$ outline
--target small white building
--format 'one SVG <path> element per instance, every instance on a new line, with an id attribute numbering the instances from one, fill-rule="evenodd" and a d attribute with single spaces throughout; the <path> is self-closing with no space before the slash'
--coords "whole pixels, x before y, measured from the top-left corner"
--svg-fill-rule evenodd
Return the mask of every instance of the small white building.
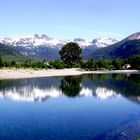
<path id="1" fill-rule="evenodd" d="M 126 64 L 123 66 L 123 70 L 124 68 L 126 70 L 131 68 L 131 65 L 130 64 Z"/>

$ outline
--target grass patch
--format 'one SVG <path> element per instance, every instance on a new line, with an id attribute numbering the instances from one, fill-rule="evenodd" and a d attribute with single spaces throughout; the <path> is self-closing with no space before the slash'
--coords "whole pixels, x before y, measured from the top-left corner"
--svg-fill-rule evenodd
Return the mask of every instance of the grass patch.
<path id="1" fill-rule="evenodd" d="M 4 55 L 3 57 L 2 55 L 2 60 L 8 62 L 16 61 L 18 63 L 23 63 L 27 60 L 30 60 L 35 62 L 39 60 L 38 59 L 34 59 L 29 57 L 19 55 L 13 56 L 8 55 Z"/>

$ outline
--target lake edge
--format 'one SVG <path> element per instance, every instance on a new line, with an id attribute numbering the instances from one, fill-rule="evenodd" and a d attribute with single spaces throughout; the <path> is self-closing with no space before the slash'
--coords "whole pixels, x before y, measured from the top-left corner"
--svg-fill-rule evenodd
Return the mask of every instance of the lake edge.
<path id="1" fill-rule="evenodd" d="M 57 69 L 59 70 L 55 69 L 43 70 L 25 69 L 0 69 L 0 80 L 13 79 L 17 79 L 34 78 L 45 77 L 62 76 L 72 76 L 86 74 L 140 74 L 140 71 L 138 70 L 110 70 L 112 71 L 107 70 L 101 71 L 87 71 L 82 69 L 76 68 L 71 68 L 69 69 Z"/>

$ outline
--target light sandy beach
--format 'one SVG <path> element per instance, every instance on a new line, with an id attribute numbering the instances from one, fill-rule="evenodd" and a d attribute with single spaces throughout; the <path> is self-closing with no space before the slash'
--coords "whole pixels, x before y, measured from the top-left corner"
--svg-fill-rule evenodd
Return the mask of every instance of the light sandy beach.
<path id="1" fill-rule="evenodd" d="M 99 74 L 116 73 L 127 74 L 125 73 L 132 74 L 130 73 L 136 74 L 140 74 L 140 72 L 136 70 L 123 70 L 107 71 L 87 71 L 76 68 L 73 68 L 69 69 L 61 69 L 57 70 L 53 69 L 45 70 L 41 70 L 25 69 L 0 69 L 0 79 L 13 79 L 30 78 L 41 77 L 58 76 L 68 76 L 73 75 L 90 74 Z"/>

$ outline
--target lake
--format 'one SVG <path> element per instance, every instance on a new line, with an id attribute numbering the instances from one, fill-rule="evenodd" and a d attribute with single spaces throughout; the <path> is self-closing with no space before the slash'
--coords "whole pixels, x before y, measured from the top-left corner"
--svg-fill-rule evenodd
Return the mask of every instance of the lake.
<path id="1" fill-rule="evenodd" d="M 140 135 L 140 74 L 91 74 L 89 75 L 75 76 L 57 77 L 35 78 L 31 79 L 11 80 L 1 80 L 0 83 L 0 139 L 7 140 L 27 140 L 36 139 L 46 140 L 50 139 L 59 140 L 102 140 L 106 139 L 121 140 L 130 140 L 137 139 Z"/>

